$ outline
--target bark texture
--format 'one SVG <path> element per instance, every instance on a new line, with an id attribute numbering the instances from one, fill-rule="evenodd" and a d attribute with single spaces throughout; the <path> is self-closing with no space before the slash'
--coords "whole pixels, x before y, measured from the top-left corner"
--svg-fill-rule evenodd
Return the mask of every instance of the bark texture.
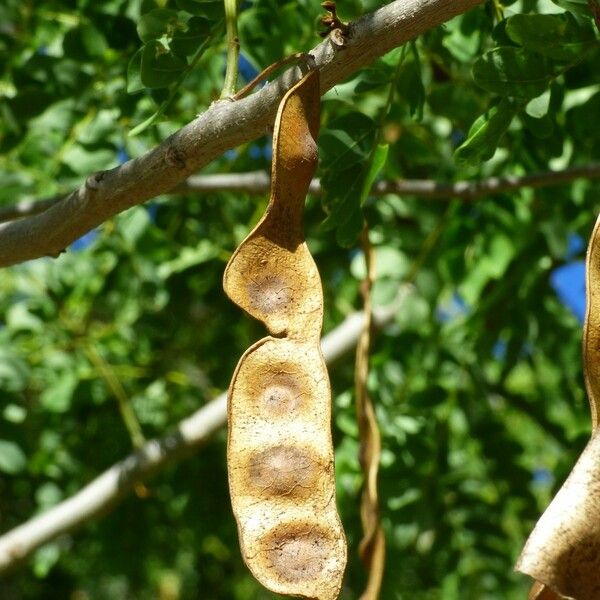
<path id="1" fill-rule="evenodd" d="M 76 239 L 114 215 L 168 191 L 227 150 L 261 136 L 273 122 L 278 105 L 285 92 L 299 79 L 300 71 L 294 67 L 255 94 L 235 102 L 224 100 L 216 102 L 204 113 L 172 135 L 154 149 L 114 169 L 90 175 L 82 186 L 40 214 L 17 221 L 0 225 L 0 267 L 44 256 L 57 257 Z M 320 72 L 322 94 L 380 56 L 420 34 L 481 3 L 484 0 L 397 0 L 349 24 L 349 33 L 341 46 L 328 38 L 311 51 Z"/>

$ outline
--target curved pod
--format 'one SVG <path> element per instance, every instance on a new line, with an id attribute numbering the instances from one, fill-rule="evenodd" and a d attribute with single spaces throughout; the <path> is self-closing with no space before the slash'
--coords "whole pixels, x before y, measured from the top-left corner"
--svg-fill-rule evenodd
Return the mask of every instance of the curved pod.
<path id="1" fill-rule="evenodd" d="M 588 247 L 586 265 L 586 289 L 587 305 L 583 339 L 583 362 L 585 381 L 590 404 L 592 423 L 592 436 L 569 476 L 539 520 L 525 545 L 516 565 L 517 570 L 529 575 L 539 582 L 530 593 L 530 598 L 564 598 L 580 600 L 597 600 L 600 596 L 600 431 L 599 425 L 600 405 L 600 216 L 594 228 Z"/>
<path id="2" fill-rule="evenodd" d="M 256 578 L 268 588 L 278 593 L 320 600 L 333 600 L 338 597 L 347 556 L 345 537 L 336 508 L 333 450 L 330 427 L 331 411 L 331 390 L 320 346 L 323 311 L 323 296 L 318 271 L 305 243 L 303 229 L 304 200 L 317 164 L 316 139 L 319 127 L 319 71 L 311 71 L 282 99 L 275 124 L 271 197 L 265 215 L 232 256 L 224 274 L 224 288 L 229 297 L 249 314 L 263 322 L 272 335 L 257 342 L 242 356 L 233 377 L 229 392 L 228 471 L 233 510 L 237 521 L 242 555 Z"/>

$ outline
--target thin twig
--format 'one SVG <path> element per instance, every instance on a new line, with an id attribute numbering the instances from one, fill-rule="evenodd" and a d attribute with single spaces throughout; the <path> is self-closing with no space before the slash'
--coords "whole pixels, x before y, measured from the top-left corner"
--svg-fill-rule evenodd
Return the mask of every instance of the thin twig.
<path id="1" fill-rule="evenodd" d="M 308 55 L 305 53 L 299 52 L 286 57 L 268 66 L 264 69 L 253 79 L 235 94 L 231 96 L 231 100 L 237 101 L 248 95 L 248 93 L 262 81 L 266 80 L 272 73 L 281 68 L 290 64 L 295 63 L 303 59 L 306 59 Z"/>
<path id="2" fill-rule="evenodd" d="M 485 197 L 518 190 L 522 188 L 541 188 L 568 184 L 579 179 L 593 179 L 600 178 L 600 163 L 592 163 L 585 165 L 570 167 L 560 171 L 545 171 L 524 175 L 515 175 L 497 176 L 475 181 L 460 181 L 449 183 L 427 180 L 411 179 L 392 181 L 379 181 L 373 187 L 369 195 L 380 196 L 388 194 L 396 194 L 427 199 L 472 201 Z M 253 194 L 263 194 L 269 190 L 270 179 L 264 171 L 255 172 L 191 176 L 174 189 L 171 193 L 229 191 Z M 323 192 L 319 178 L 311 181 L 310 194 L 319 195 Z"/>
<path id="3" fill-rule="evenodd" d="M 97 369 L 116 399 L 121 417 L 128 432 L 134 449 L 140 449 L 146 441 L 139 421 L 128 396 L 120 380 L 111 367 L 103 358 L 93 344 L 89 344 L 85 346 L 85 353 Z"/>
<path id="4" fill-rule="evenodd" d="M 391 194 L 436 200 L 453 200 L 473 201 L 484 197 L 497 195 L 525 188 L 539 188 L 565 185 L 579 179 L 593 179 L 600 178 L 600 163 L 591 163 L 587 165 L 570 167 L 560 171 L 547 171 L 525 175 L 512 175 L 486 178 L 478 181 L 460 181 L 452 183 L 445 183 L 428 180 L 415 180 L 379 181 L 373 187 L 369 195 L 376 196 Z M 170 190 L 170 194 L 221 192 L 237 192 L 249 194 L 265 194 L 270 189 L 270 179 L 267 173 L 263 171 L 254 172 L 198 175 L 192 176 Z M 40 213 L 66 197 L 58 196 L 38 201 L 24 201 L 14 205 L 0 207 L 0 222 L 6 222 Z M 314 195 L 323 194 L 319 178 L 311 182 L 309 192 Z"/>
<path id="5" fill-rule="evenodd" d="M 40 200 L 24 200 L 12 205 L 0 206 L 0 222 L 7 222 L 38 214 L 44 211 L 59 202 L 65 198 L 65 194 L 57 195 Z"/>
<path id="6" fill-rule="evenodd" d="M 240 46 L 238 37 L 237 20 L 237 0 L 224 0 L 226 26 L 227 48 L 226 70 L 223 87 L 220 98 L 222 99 L 228 98 L 234 95 L 237 84 L 239 64 Z"/>

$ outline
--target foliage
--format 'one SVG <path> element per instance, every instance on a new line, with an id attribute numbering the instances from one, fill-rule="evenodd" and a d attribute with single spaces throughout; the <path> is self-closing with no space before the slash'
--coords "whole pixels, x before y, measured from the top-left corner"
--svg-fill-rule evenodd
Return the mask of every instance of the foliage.
<path id="1" fill-rule="evenodd" d="M 324 281 L 327 331 L 360 306 L 359 284 L 365 270 L 356 237 L 365 214 L 377 252 L 376 303 L 385 305 L 410 283 L 410 291 L 394 322 L 375 339 L 370 383 L 383 433 L 381 497 L 389 551 L 383 598 L 521 599 L 529 583 L 511 568 L 534 521 L 572 465 L 589 434 L 589 417 L 581 374 L 580 324 L 551 286 L 556 268 L 582 256 L 582 248 L 567 254 L 569 235 L 589 236 L 598 208 L 598 183 L 583 180 L 566 187 L 517 191 L 471 202 L 434 201 L 390 195 L 375 199 L 365 192 L 373 179 L 418 178 L 446 181 L 531 172 L 589 162 L 600 155 L 600 70 L 598 34 L 584 0 L 496 0 L 421 36 L 416 42 L 395 50 L 324 95 L 320 145 L 324 198 L 309 198 L 305 229 Z M 265 200 L 227 192 L 180 198 L 160 198 L 124 213 L 88 235 L 57 260 L 43 259 L 3 270 L 0 281 L 0 527 L 5 531 L 65 498 L 131 450 L 131 440 L 119 413 L 113 385 L 116 380 L 130 399 L 146 437 L 157 436 L 225 388 L 241 352 L 265 333 L 226 300 L 221 289 L 222 272 L 229 256 L 261 214 Z M 221 1 L 87 0 L 5 0 L 0 7 L 0 204 L 66 192 L 92 171 L 112 167 L 149 149 L 220 96 L 225 62 Z M 241 563 L 226 484 L 224 432 L 193 456 L 147 483 L 147 497 L 131 497 L 106 517 L 39 550 L 29 564 L 0 584 L 2 598 L 269 598 Z M 241 4 L 239 22 L 244 77 L 292 52 L 309 50 L 317 41 L 318 2 L 255 0 Z M 339 503 L 351 549 L 343 598 L 357 598 L 365 579 L 358 560 L 360 475 L 353 405 L 353 360 L 348 356 L 331 367 Z M 206 172 L 236 172 L 269 167 L 269 139 L 261 139 L 222 156 Z M 375 0 L 338 2 L 341 18 L 349 20 L 382 4 Z"/>

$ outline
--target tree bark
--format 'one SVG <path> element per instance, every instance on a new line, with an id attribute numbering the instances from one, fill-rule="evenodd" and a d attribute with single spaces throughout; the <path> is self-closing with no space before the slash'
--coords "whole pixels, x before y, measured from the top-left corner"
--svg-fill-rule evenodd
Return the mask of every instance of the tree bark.
<path id="1" fill-rule="evenodd" d="M 38 215 L 0 225 L 0 267 L 44 256 L 57 257 L 75 240 L 112 216 L 169 190 L 229 149 L 263 135 L 272 123 L 280 99 L 299 76 L 299 69 L 294 67 L 250 97 L 233 102 L 228 100 L 217 101 L 206 111 L 149 152 L 114 169 L 90 175 L 80 188 Z M 349 34 L 342 40 L 336 37 L 336 44 L 329 37 L 311 51 L 321 75 L 321 94 L 388 51 L 483 2 L 483 0 L 397 0 L 349 24 Z"/>
<path id="2" fill-rule="evenodd" d="M 370 195 L 377 196 L 392 194 L 435 200 L 450 200 L 459 199 L 467 202 L 525 188 L 541 188 L 568 184 L 578 179 L 593 179 L 600 178 L 600 163 L 592 163 L 584 165 L 570 167 L 559 171 L 546 171 L 522 175 L 512 175 L 496 176 L 478 180 L 457 181 L 448 183 L 417 179 L 406 179 L 376 182 L 371 190 Z M 190 176 L 170 191 L 171 194 L 218 192 L 224 191 L 251 194 L 264 194 L 270 190 L 270 176 L 264 171 L 250 171 L 252 172 L 194 175 Z M 40 213 L 62 200 L 63 196 L 35 201 L 26 201 L 12 205 L 0 207 L 0 223 Z M 323 191 L 319 179 L 313 179 L 308 192 L 319 196 Z"/>

